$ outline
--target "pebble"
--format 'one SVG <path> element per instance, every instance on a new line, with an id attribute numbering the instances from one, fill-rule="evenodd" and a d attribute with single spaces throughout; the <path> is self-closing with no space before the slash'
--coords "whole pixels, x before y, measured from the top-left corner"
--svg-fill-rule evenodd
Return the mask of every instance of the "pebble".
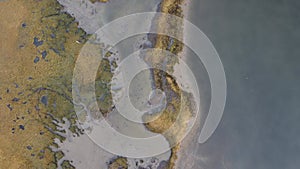
<path id="1" fill-rule="evenodd" d="M 65 50 L 64 44 L 61 44 L 60 46 L 62 51 L 66 51 Z"/>
<path id="2" fill-rule="evenodd" d="M 42 96 L 41 101 L 45 106 L 48 105 L 48 97 L 46 96 Z"/>
<path id="3" fill-rule="evenodd" d="M 36 56 L 35 60 L 34 58 L 34 63 L 40 62 L 38 61 L 40 60 L 38 56 Z"/>
<path id="4" fill-rule="evenodd" d="M 41 54 L 43 59 L 45 59 L 47 55 L 47 51 L 43 51 Z"/>
<path id="5" fill-rule="evenodd" d="M 25 147 L 29 150 L 32 150 L 32 147 L 30 146 Z"/>
<path id="6" fill-rule="evenodd" d="M 36 111 L 40 111 L 40 109 L 38 105 L 35 105 L 35 109 Z"/>
<path id="7" fill-rule="evenodd" d="M 40 40 L 36 37 L 34 37 L 34 39 L 33 44 L 37 47 L 42 45 L 43 44 L 43 40 L 38 41 Z"/>
<path id="8" fill-rule="evenodd" d="M 19 86 L 16 82 L 15 84 L 14 82 L 15 88 L 19 88 Z"/>
<path id="9" fill-rule="evenodd" d="M 164 161 L 161 161 L 158 167 L 156 168 L 159 169 L 166 169 L 168 165 L 168 162 Z"/>
<path id="10" fill-rule="evenodd" d="M 52 51 L 53 49 L 53 53 L 54 52 L 57 54 L 59 54 L 59 51 L 58 50 L 54 48 L 50 48 Z"/>
<path id="11" fill-rule="evenodd" d="M 51 38 L 55 38 L 57 36 L 53 33 L 50 34 Z"/>
<path id="12" fill-rule="evenodd" d="M 17 102 L 21 99 L 15 97 L 15 98 L 12 99 L 13 102 Z"/>
<path id="13" fill-rule="evenodd" d="M 11 112 L 13 109 L 9 103 L 7 106 L 10 110 Z"/>
<path id="14" fill-rule="evenodd" d="M 22 27 L 25 28 L 27 26 L 26 23 L 22 23 Z"/>
<path id="15" fill-rule="evenodd" d="M 19 127 L 21 130 L 25 130 L 25 126 L 23 125 L 19 125 Z"/>

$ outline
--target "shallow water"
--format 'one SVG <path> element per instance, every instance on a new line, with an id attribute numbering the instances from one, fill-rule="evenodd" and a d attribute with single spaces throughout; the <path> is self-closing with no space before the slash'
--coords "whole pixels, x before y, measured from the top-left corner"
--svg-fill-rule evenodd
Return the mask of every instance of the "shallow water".
<path id="1" fill-rule="evenodd" d="M 83 28 L 87 33 L 92 34 L 107 23 L 113 20 L 126 15 L 139 12 L 155 11 L 159 1 L 158 0 L 150 1 L 137 1 L 139 0 L 122 1 L 112 0 L 107 3 L 97 3 L 93 4 L 88 1 L 76 0 L 77 1 L 59 0 L 60 3 L 65 7 L 64 10 L 73 15 L 79 23 L 79 27 Z M 66 141 L 60 145 L 66 155 L 66 159 L 73 160 L 72 164 L 77 168 L 94 168 L 98 167 L 102 168 L 106 168 L 107 164 L 111 158 L 116 156 L 104 150 L 91 141 L 93 140 L 86 141 L 89 139 L 87 135 L 83 135 L 70 142 Z M 107 121 L 118 131 L 129 136 L 144 137 L 154 134 L 146 129 L 143 124 L 137 124 L 130 122 L 116 112 L 111 112 L 107 118 Z M 130 38 L 116 45 L 115 47 L 118 51 L 118 55 L 121 59 L 132 53 L 137 47 L 139 43 L 145 35 L 141 35 Z M 157 166 L 160 161 L 167 160 L 170 156 L 170 152 L 167 152 L 159 156 L 155 156 L 156 160 L 155 164 L 151 163 L 151 158 L 142 159 L 146 162 L 138 165 L 143 166 L 150 165 Z M 138 166 L 135 166 L 137 159 L 128 159 L 129 168 L 137 168 Z M 86 154 L 87 157 L 81 159 L 81 155 L 77 155 L 78 152 L 83 152 L 80 154 Z M 98 156 L 100 160 L 96 163 L 94 156 Z M 87 149 L 82 148 L 79 144 L 83 144 Z M 167 140 L 164 144 L 168 145 Z M 91 154 L 92 156 L 87 156 L 87 154 Z M 88 162 L 92 159 L 92 163 Z"/>
<path id="2" fill-rule="evenodd" d="M 108 23 L 120 17 L 136 13 L 143 12 L 149 12 L 156 11 L 157 6 L 160 1 L 158 0 L 143 1 L 137 0 L 129 0 L 125 1 L 111 0 L 107 3 L 92 3 L 88 0 L 58 0 L 59 3 L 64 6 L 64 11 L 67 11 L 69 13 L 79 21 L 79 27 L 83 28 L 87 33 L 92 34 L 94 33 L 103 26 Z"/>

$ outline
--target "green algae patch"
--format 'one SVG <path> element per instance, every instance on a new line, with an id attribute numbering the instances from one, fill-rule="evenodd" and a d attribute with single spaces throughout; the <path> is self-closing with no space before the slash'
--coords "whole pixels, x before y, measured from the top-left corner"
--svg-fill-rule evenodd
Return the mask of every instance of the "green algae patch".
<path id="1" fill-rule="evenodd" d="M 100 110 L 100 111 L 105 117 L 112 109 L 113 102 L 112 100 L 111 89 L 111 85 L 110 83 L 112 79 L 113 75 L 111 72 L 111 67 L 110 63 L 108 59 L 102 59 L 98 70 L 95 82 L 96 95 L 98 106 Z"/>
<path id="2" fill-rule="evenodd" d="M 70 161 L 68 160 L 64 160 L 61 165 L 62 169 L 75 169 L 75 167 L 71 165 Z"/>
<path id="3" fill-rule="evenodd" d="M 128 166 L 127 159 L 123 157 L 119 157 L 115 159 L 110 162 L 108 166 L 108 169 L 128 169 Z"/>
<path id="4" fill-rule="evenodd" d="M 98 2 L 105 3 L 110 1 L 108 0 L 89 0 L 93 3 Z"/>

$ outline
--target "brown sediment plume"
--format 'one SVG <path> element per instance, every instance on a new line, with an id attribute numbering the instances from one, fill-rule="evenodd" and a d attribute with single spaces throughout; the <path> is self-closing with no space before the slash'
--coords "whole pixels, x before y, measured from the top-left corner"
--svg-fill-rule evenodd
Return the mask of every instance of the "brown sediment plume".
<path id="1" fill-rule="evenodd" d="M 171 149 L 171 156 L 168 163 L 168 169 L 173 169 L 177 158 L 177 153 L 180 148 L 180 143 L 181 142 L 177 143 L 178 139 L 183 137 L 187 129 L 187 124 L 193 115 L 192 111 L 192 105 L 191 94 L 181 91 L 178 85 L 173 77 L 169 73 L 173 72 L 174 66 L 178 61 L 178 58 L 173 58 L 173 60 L 168 62 L 165 66 L 167 67 L 168 73 L 162 70 L 158 69 L 153 69 L 152 72 L 153 79 L 155 84 L 155 88 L 160 89 L 165 92 L 167 98 L 167 102 L 166 109 L 159 113 L 152 115 L 146 115 L 143 117 L 145 121 L 150 121 L 145 124 L 148 130 L 156 133 L 160 133 L 164 135 L 168 141 L 170 145 Z M 179 40 L 163 35 L 155 35 L 154 42 L 154 47 L 160 49 L 167 50 L 176 55 L 183 51 L 183 44 Z M 175 15 L 182 18 L 183 16 L 183 11 L 181 7 L 184 1 L 182 0 L 162 0 L 159 11 L 165 13 Z M 173 31 L 178 37 L 183 36 L 183 26 L 182 20 L 178 19 L 174 20 L 167 20 L 163 17 L 157 19 L 157 25 L 156 29 L 165 29 L 165 24 L 171 22 L 174 26 L 171 31 Z M 144 57 L 147 63 L 156 65 L 162 63 L 166 58 L 162 55 L 157 54 L 152 57 Z M 176 119 L 178 121 L 175 123 Z M 172 42 L 170 47 L 171 40 Z"/>

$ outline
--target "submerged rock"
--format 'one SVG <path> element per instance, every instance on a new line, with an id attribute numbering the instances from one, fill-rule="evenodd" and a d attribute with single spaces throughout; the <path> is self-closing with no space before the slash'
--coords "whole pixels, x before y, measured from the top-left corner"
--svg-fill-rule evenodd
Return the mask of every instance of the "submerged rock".
<path id="1" fill-rule="evenodd" d="M 46 107 L 48 104 L 48 97 L 46 96 L 42 96 L 41 101 Z"/>
<path id="2" fill-rule="evenodd" d="M 15 98 L 12 99 L 13 102 L 17 102 L 21 99 L 15 97 Z"/>
<path id="3" fill-rule="evenodd" d="M 7 106 L 10 110 L 11 112 L 13 109 L 9 103 Z"/>
<path id="4" fill-rule="evenodd" d="M 167 169 L 168 165 L 168 162 L 165 161 L 161 161 L 158 167 L 156 168 L 159 169 Z"/>
<path id="5" fill-rule="evenodd" d="M 36 37 L 34 37 L 34 39 L 33 44 L 37 47 L 43 45 L 43 40 L 38 41 L 40 40 Z"/>
<path id="6" fill-rule="evenodd" d="M 34 63 L 40 62 L 38 61 L 40 60 L 38 56 L 36 56 L 35 60 L 34 58 Z"/>
<path id="7" fill-rule="evenodd" d="M 47 51 L 43 51 L 41 54 L 43 59 L 45 59 L 47 55 Z"/>
<path id="8" fill-rule="evenodd" d="M 29 150 L 32 150 L 32 147 L 30 146 L 25 147 Z"/>
<path id="9" fill-rule="evenodd" d="M 23 125 L 19 125 L 19 127 L 21 130 L 25 130 L 25 126 Z"/>
<path id="10" fill-rule="evenodd" d="M 26 27 L 26 23 L 22 23 L 22 27 L 25 28 Z"/>

